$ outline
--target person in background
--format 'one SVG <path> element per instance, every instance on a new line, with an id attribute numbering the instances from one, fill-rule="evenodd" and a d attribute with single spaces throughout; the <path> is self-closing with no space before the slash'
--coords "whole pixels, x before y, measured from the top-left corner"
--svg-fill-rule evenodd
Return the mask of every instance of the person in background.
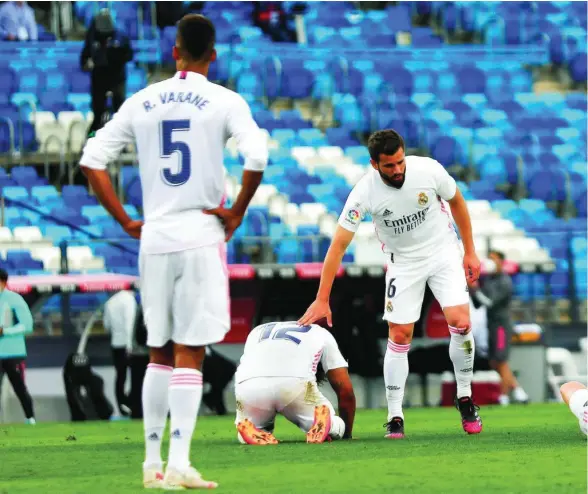
<path id="1" fill-rule="evenodd" d="M 167 1 L 165 2 L 155 2 L 157 24 L 160 29 L 169 26 L 174 26 L 186 13 L 184 2 L 178 1 Z"/>
<path id="2" fill-rule="evenodd" d="M 488 339 L 488 357 L 491 368 L 497 371 L 501 379 L 501 394 L 498 401 L 502 405 L 510 405 L 510 395 L 511 391 L 514 402 L 527 403 L 529 399 L 527 394 L 517 381 L 508 364 L 508 358 L 513 329 L 513 324 L 510 313 L 510 308 L 513 292 L 512 281 L 509 275 L 503 270 L 505 255 L 501 252 L 492 250 L 489 254 L 488 275 L 483 278 L 482 282 L 469 283 L 470 293 L 475 307 L 485 306 L 487 315 Z"/>
<path id="3" fill-rule="evenodd" d="M 209 384 L 209 388 L 202 398 L 204 404 L 217 415 L 226 415 L 227 413 L 224 397 L 224 391 L 234 375 L 237 368 L 235 364 L 210 347 L 207 347 L 203 367 L 204 371 L 203 375 L 204 379 L 204 384 Z"/>
<path id="4" fill-rule="evenodd" d="M 294 42 L 296 39 L 296 34 L 288 25 L 288 15 L 283 6 L 283 2 L 267 2 L 253 2 L 254 6 L 253 17 L 254 25 L 259 27 L 265 33 L 270 36 L 274 42 Z"/>
<path id="5" fill-rule="evenodd" d="M 0 8 L 0 36 L 3 40 L 20 41 L 36 41 L 38 38 L 38 31 L 33 10 L 25 1 L 13 1 L 11 2 L 5 2 Z"/>
<path id="6" fill-rule="evenodd" d="M 106 330 L 110 332 L 111 336 L 111 343 L 113 359 L 116 374 L 115 381 L 115 394 L 119 411 L 122 415 L 127 416 L 130 414 L 129 403 L 129 398 L 125 392 L 125 386 L 129 364 L 128 353 L 132 345 L 131 340 L 133 334 L 136 319 L 137 305 L 138 305 L 133 292 L 129 290 L 124 290 L 117 293 L 108 300 L 104 307 L 103 325 Z"/>
<path id="7" fill-rule="evenodd" d="M 24 361 L 27 354 L 26 350 L 25 335 L 31 333 L 33 329 L 33 318 L 29 308 L 22 296 L 7 289 L 8 273 L 0 268 L 0 382 L 4 373 L 7 376 L 21 404 L 28 424 L 35 424 L 35 420 L 32 399 L 25 383 L 24 376 Z"/>
<path id="8" fill-rule="evenodd" d="M 106 105 L 107 93 L 112 92 L 112 112 L 116 113 L 126 98 L 126 64 L 132 60 L 133 52 L 128 37 L 117 30 L 112 17 L 108 9 L 102 9 L 94 18 L 86 34 L 86 38 L 81 54 L 80 63 L 82 70 L 91 72 L 91 83 L 92 109 L 94 116 L 93 122 L 89 130 L 90 137 L 103 126 L 107 110 Z"/>

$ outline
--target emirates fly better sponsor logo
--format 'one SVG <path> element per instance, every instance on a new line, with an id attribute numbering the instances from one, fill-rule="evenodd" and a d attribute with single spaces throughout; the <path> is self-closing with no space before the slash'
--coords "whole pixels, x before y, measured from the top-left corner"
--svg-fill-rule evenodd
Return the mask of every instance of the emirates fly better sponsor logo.
<path id="1" fill-rule="evenodd" d="M 398 219 L 384 219 L 383 222 L 386 227 L 393 228 L 396 235 L 404 234 L 413 230 L 425 221 L 428 212 L 431 206 L 429 206 L 412 214 L 406 215 Z"/>

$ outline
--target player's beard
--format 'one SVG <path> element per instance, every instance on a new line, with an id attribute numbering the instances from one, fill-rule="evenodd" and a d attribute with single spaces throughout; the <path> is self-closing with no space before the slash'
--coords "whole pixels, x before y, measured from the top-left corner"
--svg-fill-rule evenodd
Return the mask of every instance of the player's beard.
<path id="1" fill-rule="evenodd" d="M 405 181 L 405 174 L 406 173 L 394 175 L 396 176 L 401 175 L 401 179 L 394 180 L 391 178 L 385 175 L 380 171 L 379 172 L 379 173 L 384 183 L 389 186 L 399 189 L 401 188 Z"/>

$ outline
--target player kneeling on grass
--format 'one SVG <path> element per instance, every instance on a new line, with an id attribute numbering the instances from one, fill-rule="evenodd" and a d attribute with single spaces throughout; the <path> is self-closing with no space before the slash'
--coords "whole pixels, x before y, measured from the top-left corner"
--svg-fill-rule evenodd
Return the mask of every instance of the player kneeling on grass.
<path id="1" fill-rule="evenodd" d="M 572 412 L 579 420 L 580 429 L 584 434 L 588 435 L 588 390 L 586 386 L 578 382 L 572 381 L 562 385 L 560 389 L 561 394 L 564 401 L 569 407 Z"/>
<path id="2" fill-rule="evenodd" d="M 235 377 L 235 387 L 237 407 L 236 422 L 239 441 L 246 444 L 259 445 L 278 444 L 273 434 L 276 413 L 280 413 L 306 433 L 308 443 L 321 443 L 328 439 L 351 439 L 356 406 L 354 392 L 348 372 L 348 365 L 342 355 L 332 334 L 316 324 L 301 326 L 294 322 L 279 322 L 261 325 L 252 330 L 247 339 L 242 358 Z M 335 414 L 334 408 L 318 389 L 317 374 L 319 383 L 325 373 L 338 398 L 339 416 Z"/>

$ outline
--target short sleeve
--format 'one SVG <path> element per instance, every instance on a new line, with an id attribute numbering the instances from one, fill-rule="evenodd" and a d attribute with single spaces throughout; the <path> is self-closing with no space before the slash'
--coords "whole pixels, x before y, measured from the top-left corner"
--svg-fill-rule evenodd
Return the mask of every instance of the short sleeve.
<path id="1" fill-rule="evenodd" d="M 240 95 L 234 94 L 234 101 L 229 110 L 226 123 L 228 136 L 235 138 L 239 151 L 244 158 L 244 169 L 252 171 L 264 171 L 267 165 L 268 159 L 268 149 L 266 139 L 253 118 L 250 108 L 246 101 Z"/>
<path id="2" fill-rule="evenodd" d="M 108 164 L 116 159 L 125 146 L 133 142 L 134 138 L 131 121 L 132 121 L 132 98 L 123 103 L 118 112 L 102 128 L 97 131 L 95 136 L 90 138 L 85 145 L 80 163 L 83 167 L 99 170 L 105 170 Z"/>
<path id="3" fill-rule="evenodd" d="M 325 330 L 325 343 L 321 359 L 321 363 L 325 372 L 339 368 L 347 368 L 348 364 L 341 353 L 333 335 L 326 330 Z"/>
<path id="4" fill-rule="evenodd" d="M 443 199 L 447 201 L 451 200 L 455 196 L 457 189 L 457 185 L 455 181 L 437 160 L 430 160 L 433 164 L 432 168 L 437 194 Z"/>
<path id="5" fill-rule="evenodd" d="M 338 224 L 345 229 L 352 232 L 356 232 L 362 220 L 369 212 L 369 198 L 367 192 L 367 185 L 366 181 L 362 179 L 360 182 L 358 182 L 349 195 L 338 221 Z"/>

